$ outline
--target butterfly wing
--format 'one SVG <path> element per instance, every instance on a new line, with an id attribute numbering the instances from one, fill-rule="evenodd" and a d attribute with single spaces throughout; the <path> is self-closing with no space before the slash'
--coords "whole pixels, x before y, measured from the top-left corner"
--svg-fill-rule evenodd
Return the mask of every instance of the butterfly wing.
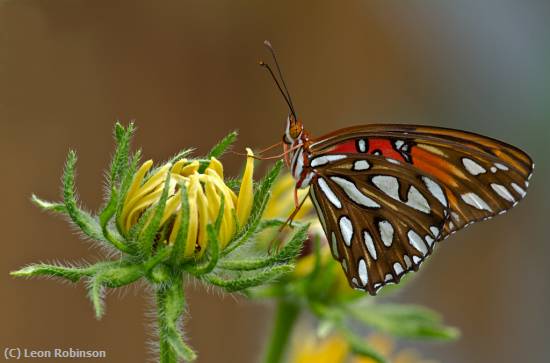
<path id="1" fill-rule="evenodd" d="M 412 165 L 433 178 L 443 189 L 445 197 L 453 213 L 445 229 L 447 233 L 457 230 L 473 222 L 489 218 L 514 206 L 525 196 L 533 168 L 533 162 L 527 154 L 515 147 L 500 141 L 472 133 L 456 130 L 424 126 L 404 125 L 367 125 L 341 130 L 315 140 L 310 147 L 312 158 L 322 154 L 345 154 L 349 153 L 379 155 L 395 161 L 401 161 Z"/>
<path id="2" fill-rule="evenodd" d="M 417 269 L 420 263 L 432 252 L 434 243 L 465 226 L 504 212 L 515 205 L 524 195 L 532 169 L 531 159 L 519 149 L 493 139 L 460 131 L 428 127 L 399 125 L 370 125 L 337 132 L 313 142 L 310 147 L 310 164 L 316 175 L 310 189 L 310 194 L 332 247 L 332 253 L 342 264 L 351 285 L 373 294 L 386 283 L 397 282 L 404 273 Z"/>

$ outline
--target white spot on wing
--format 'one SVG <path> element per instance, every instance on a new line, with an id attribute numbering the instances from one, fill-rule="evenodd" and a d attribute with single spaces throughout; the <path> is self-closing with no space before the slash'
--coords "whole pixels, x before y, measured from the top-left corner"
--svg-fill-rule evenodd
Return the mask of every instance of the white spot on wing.
<path id="1" fill-rule="evenodd" d="M 351 241 L 353 237 L 353 226 L 351 221 L 348 217 L 344 216 L 342 216 L 339 221 L 339 225 L 341 234 L 345 244 L 349 247 L 351 246 Z"/>
<path id="2" fill-rule="evenodd" d="M 338 248 L 337 244 L 337 240 L 336 236 L 334 232 L 333 231 L 331 236 L 332 244 L 332 251 L 335 257 L 338 258 L 339 258 Z"/>
<path id="3" fill-rule="evenodd" d="M 293 174 L 296 179 L 300 179 L 303 169 L 303 161 L 304 163 L 303 156 L 303 147 L 300 147 L 299 152 L 296 153 L 296 158 L 294 161 L 294 166 L 293 171 L 294 169 L 294 174 Z"/>
<path id="4" fill-rule="evenodd" d="M 411 207 L 422 212 L 429 214 L 431 209 L 426 199 L 418 190 L 418 189 L 413 186 L 411 186 L 409 190 L 407 198 L 407 202 L 406 204 Z"/>
<path id="5" fill-rule="evenodd" d="M 310 172 L 306 174 L 306 177 L 305 177 L 300 185 L 300 188 L 304 188 L 308 186 L 310 184 L 311 180 L 315 174 L 312 172 Z"/>
<path id="6" fill-rule="evenodd" d="M 414 231 L 410 229 L 407 235 L 409 240 L 409 242 L 413 247 L 424 255 L 428 252 L 428 250 L 422 238 Z"/>
<path id="7" fill-rule="evenodd" d="M 466 203 L 480 210 L 486 210 L 490 212 L 492 212 L 492 210 L 487 203 L 476 194 L 472 192 L 468 192 L 461 195 L 462 200 Z"/>
<path id="8" fill-rule="evenodd" d="M 407 269 L 411 267 L 412 266 L 412 262 L 409 256 L 408 255 L 404 255 L 404 259 Z"/>
<path id="9" fill-rule="evenodd" d="M 436 237 L 437 237 L 439 233 L 439 229 L 435 226 L 430 226 L 430 228 L 429 228 L 432 234 Z"/>
<path id="10" fill-rule="evenodd" d="M 334 193 L 330 188 L 327 183 L 323 178 L 319 177 L 317 182 L 320 187 L 322 192 L 324 193 L 327 198 L 335 207 L 339 208 L 343 207 L 340 201 Z"/>
<path id="11" fill-rule="evenodd" d="M 394 144 L 397 150 L 398 150 L 404 145 L 404 141 L 402 140 L 396 140 Z"/>
<path id="12" fill-rule="evenodd" d="M 494 164 L 498 169 L 506 171 L 510 169 L 505 165 L 501 163 L 496 163 Z"/>
<path id="13" fill-rule="evenodd" d="M 358 148 L 360 152 L 364 152 L 368 151 L 366 149 L 366 141 L 363 139 L 359 139 L 358 142 Z"/>
<path id="14" fill-rule="evenodd" d="M 417 256 L 413 256 L 412 259 L 415 264 L 417 264 L 421 262 L 423 260 Z"/>
<path id="15" fill-rule="evenodd" d="M 387 161 L 393 164 L 397 164 L 397 165 L 401 164 L 401 162 L 395 159 L 390 158 L 386 158 Z"/>
<path id="16" fill-rule="evenodd" d="M 361 258 L 358 265 L 358 271 L 359 277 L 364 287 L 368 282 L 368 278 L 367 267 L 364 259 Z"/>
<path id="17" fill-rule="evenodd" d="M 391 274 L 387 274 L 384 279 L 385 282 L 391 281 L 393 280 L 393 276 Z"/>
<path id="18" fill-rule="evenodd" d="M 495 183 L 491 183 L 491 188 L 501 197 L 506 200 L 510 202 L 514 202 L 515 200 L 514 196 L 502 185 Z"/>
<path id="19" fill-rule="evenodd" d="M 326 234 L 327 228 L 325 218 L 323 214 L 322 210 L 319 205 L 317 199 L 315 192 L 313 188 L 311 188 L 309 193 L 310 193 L 311 198 L 314 205 L 320 221 L 324 231 L 325 231 Z"/>
<path id="20" fill-rule="evenodd" d="M 399 262 L 395 262 L 393 265 L 393 268 L 397 276 L 404 272 L 403 268 Z"/>
<path id="21" fill-rule="evenodd" d="M 435 182 L 431 179 L 423 175 L 422 179 L 426 186 L 430 192 L 443 206 L 447 207 L 447 200 L 443 191 L 440 185 Z"/>
<path id="22" fill-rule="evenodd" d="M 430 247 L 432 247 L 434 240 L 430 235 L 426 235 L 425 238 L 424 238 L 427 243 Z"/>
<path id="23" fill-rule="evenodd" d="M 490 169 L 492 173 L 496 173 L 498 169 L 496 167 L 492 166 Z"/>
<path id="24" fill-rule="evenodd" d="M 381 206 L 370 198 L 365 195 L 359 190 L 355 184 L 351 182 L 346 179 L 339 177 L 331 177 L 331 181 L 332 180 L 339 185 L 350 199 L 359 204 L 366 207 L 377 208 Z"/>
<path id="25" fill-rule="evenodd" d="M 393 227 L 389 221 L 383 220 L 385 221 L 380 221 L 378 225 L 379 226 L 380 234 L 383 243 L 386 247 L 390 247 L 392 244 L 393 239 L 394 231 Z"/>
<path id="26" fill-rule="evenodd" d="M 484 168 L 476 162 L 475 161 L 468 158 L 462 158 L 462 162 L 466 170 L 472 175 L 478 175 L 486 172 L 486 169 Z"/>
<path id="27" fill-rule="evenodd" d="M 370 168 L 370 164 L 365 160 L 357 160 L 359 161 L 355 161 L 353 165 L 353 170 L 358 171 L 368 170 Z"/>
<path id="28" fill-rule="evenodd" d="M 343 159 L 347 157 L 346 155 L 323 155 L 313 159 L 310 163 L 311 167 L 315 167 L 327 164 L 331 162 L 337 161 Z"/>
<path id="29" fill-rule="evenodd" d="M 377 187 L 383 192 L 392 198 L 396 200 L 400 201 L 398 193 L 399 188 L 399 184 L 398 179 L 392 176 L 378 175 L 374 177 L 373 176 L 372 181 L 375 185 Z"/>
<path id="30" fill-rule="evenodd" d="M 374 243 L 372 237 L 368 231 L 364 229 L 363 234 L 363 236 L 364 242 L 369 253 L 371 257 L 375 260 L 377 259 L 377 254 Z"/>
<path id="31" fill-rule="evenodd" d="M 511 183 L 512 188 L 519 194 L 520 194 L 521 198 L 522 198 L 526 195 L 526 191 L 517 184 L 515 183 Z"/>

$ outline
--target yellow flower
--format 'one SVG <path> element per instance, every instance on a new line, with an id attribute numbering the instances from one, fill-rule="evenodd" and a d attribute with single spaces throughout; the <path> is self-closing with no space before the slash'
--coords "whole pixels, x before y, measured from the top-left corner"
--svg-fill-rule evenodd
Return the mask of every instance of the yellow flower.
<path id="1" fill-rule="evenodd" d="M 338 334 L 333 334 L 321 340 L 310 335 L 305 338 L 301 337 L 299 342 L 295 342 L 294 350 L 291 355 L 290 359 L 290 363 L 376 363 L 377 361 L 369 357 L 359 356 L 352 353 L 351 348 L 344 338 Z M 364 341 L 368 345 L 389 362 L 394 363 L 435 363 L 435 361 L 424 359 L 420 357 L 419 353 L 411 349 L 395 351 L 395 345 L 394 341 L 385 335 L 377 334 L 372 334 Z"/>
<path id="2" fill-rule="evenodd" d="M 247 148 L 248 157 L 238 195 L 224 183 L 223 166 L 220 161 L 212 157 L 208 166 L 203 172 L 199 172 L 200 166 L 199 160 L 191 161 L 183 159 L 173 163 L 167 163 L 156 169 L 150 176 L 146 177 L 153 164 L 152 160 L 145 161 L 135 174 L 125 198 L 120 216 L 117 223 L 122 232 L 127 234 L 145 212 L 151 208 L 157 206 L 161 198 L 167 177 L 169 176 L 168 196 L 159 228 L 159 243 L 164 243 L 170 245 L 174 243 L 182 223 L 181 202 L 181 194 L 180 189 L 183 184 L 186 188 L 189 208 L 188 223 L 188 232 L 182 258 L 188 258 L 194 256 L 201 257 L 208 246 L 207 225 L 214 223 L 220 211 L 223 197 L 224 203 L 222 219 L 218 239 L 222 250 L 236 234 L 238 228 L 246 223 L 251 211 L 253 199 L 253 152 Z"/>
<path id="3" fill-rule="evenodd" d="M 305 339 L 305 341 L 298 342 L 299 348 L 295 353 L 291 360 L 292 363 L 337 363 L 344 362 L 348 355 L 349 349 L 347 342 L 340 336 L 336 335 L 332 335 L 321 343 L 316 339 L 310 336 Z"/>

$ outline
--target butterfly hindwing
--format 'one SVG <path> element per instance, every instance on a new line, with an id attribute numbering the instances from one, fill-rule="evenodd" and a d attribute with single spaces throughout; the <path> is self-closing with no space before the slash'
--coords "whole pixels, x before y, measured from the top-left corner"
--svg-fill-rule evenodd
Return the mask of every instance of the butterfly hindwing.
<path id="1" fill-rule="evenodd" d="M 318 176 L 311 186 L 310 194 L 331 246 L 333 256 L 341 262 L 350 282 L 353 287 L 366 290 L 373 295 L 382 286 L 389 282 L 397 283 L 403 274 L 411 270 L 416 270 L 421 262 L 431 253 L 435 242 L 443 237 L 443 228 L 449 216 L 448 208 L 430 191 L 427 182 L 436 183 L 429 176 L 417 170 L 409 164 L 391 162 L 382 157 L 371 155 L 349 155 L 343 159 L 327 164 L 316 169 Z"/>

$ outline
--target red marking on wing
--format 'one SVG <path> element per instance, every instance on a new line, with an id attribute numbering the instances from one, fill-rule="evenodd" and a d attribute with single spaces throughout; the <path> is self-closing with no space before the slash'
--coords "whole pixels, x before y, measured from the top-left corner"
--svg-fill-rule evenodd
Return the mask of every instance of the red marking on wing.
<path id="1" fill-rule="evenodd" d="M 405 161 L 402 155 L 392 147 L 392 144 L 390 140 L 381 138 L 364 139 L 368 141 L 369 149 L 365 152 L 368 154 L 372 154 L 376 151 L 380 151 L 382 156 L 394 159 L 401 161 Z M 325 153 L 331 154 L 348 153 L 361 153 L 356 146 L 356 139 L 351 139 L 335 145 Z"/>
<path id="2" fill-rule="evenodd" d="M 341 143 L 337 144 L 328 151 L 327 153 L 331 154 L 346 153 L 357 153 L 359 152 L 356 147 L 356 143 L 354 139 L 352 139 Z"/>
<path id="3" fill-rule="evenodd" d="M 402 155 L 393 148 L 391 142 L 387 139 L 369 139 L 369 148 L 368 153 L 371 154 L 375 152 L 373 151 L 379 150 L 383 156 L 401 161 L 405 161 Z"/>

